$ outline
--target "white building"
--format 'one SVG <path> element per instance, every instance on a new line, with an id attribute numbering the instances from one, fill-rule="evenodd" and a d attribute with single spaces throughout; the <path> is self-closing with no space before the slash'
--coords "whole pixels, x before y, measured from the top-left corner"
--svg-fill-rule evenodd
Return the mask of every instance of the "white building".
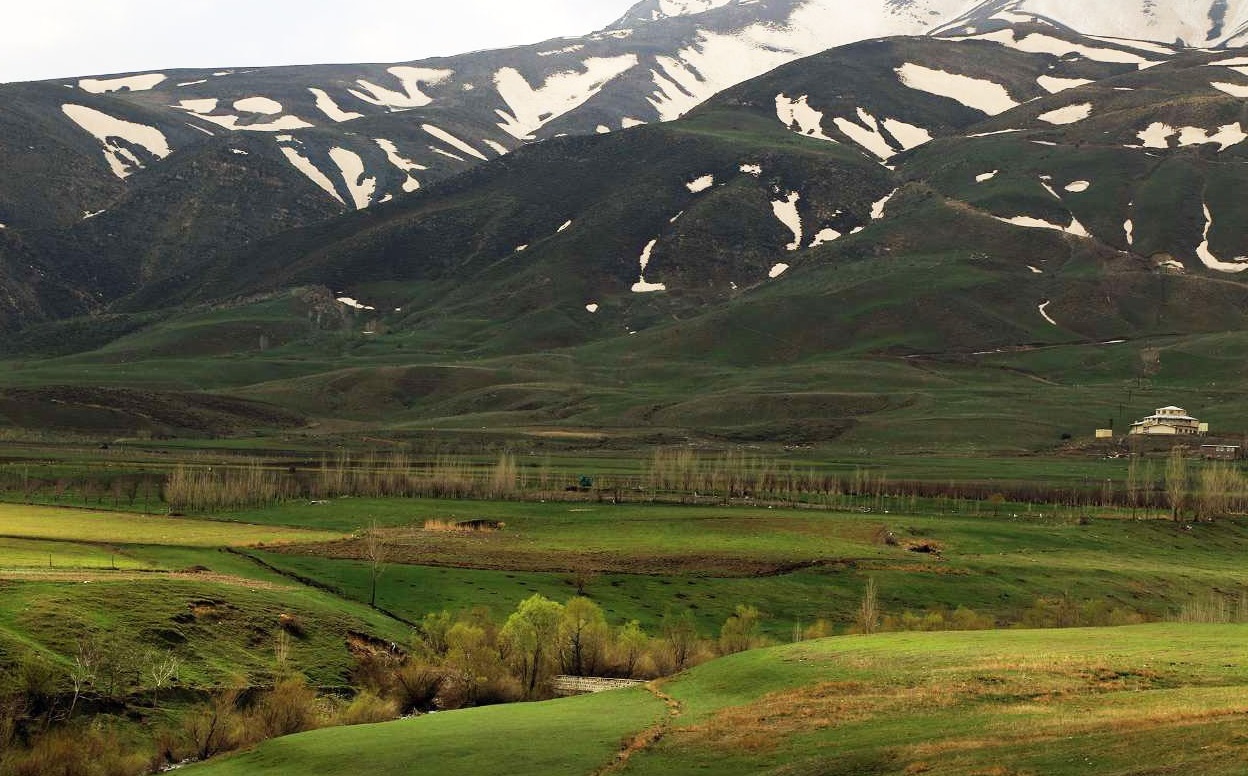
<path id="1" fill-rule="evenodd" d="M 1201 423 L 1195 418 L 1187 414 L 1185 409 L 1175 406 L 1161 407 L 1152 415 L 1132 424 L 1130 434 L 1151 435 L 1194 435 L 1203 434 L 1208 431 L 1208 424 Z"/>

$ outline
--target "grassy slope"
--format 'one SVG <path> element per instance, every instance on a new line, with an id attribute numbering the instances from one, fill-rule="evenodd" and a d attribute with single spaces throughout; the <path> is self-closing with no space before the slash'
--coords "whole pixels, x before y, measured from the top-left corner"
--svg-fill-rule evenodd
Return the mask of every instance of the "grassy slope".
<path id="1" fill-rule="evenodd" d="M 632 756 L 625 773 L 820 774 L 1105 774 L 1184 772 L 1239 774 L 1248 743 L 1238 732 L 1248 672 L 1229 657 L 1239 652 L 1248 627 L 1155 625 L 1128 628 L 885 635 L 829 639 L 740 654 L 701 666 L 662 686 L 682 710 L 656 748 Z M 246 755 L 198 768 L 204 774 L 291 774 L 400 773 L 417 758 L 454 774 L 586 774 L 609 762 L 613 744 L 644 728 L 662 709 L 635 690 L 549 703 L 467 711 L 378 726 L 317 732 L 271 742 Z"/>
<path id="2" fill-rule="evenodd" d="M 334 729 L 274 740 L 255 751 L 187 771 L 216 776 L 278 774 L 285 776 L 366 773 L 384 776 L 410 773 L 420 762 L 447 776 L 507 773 L 516 776 L 551 776 L 589 773 L 609 761 L 623 739 L 657 721 L 665 711 L 662 703 L 642 689 L 535 704 L 519 704 L 436 714 L 389 724 Z"/>
<path id="3" fill-rule="evenodd" d="M 0 508 L 0 533 L 13 538 L 0 539 L 0 664 L 26 651 L 39 652 L 57 662 L 67 662 L 75 652 L 78 640 L 90 634 L 107 636 L 138 670 L 148 651 L 168 651 L 180 661 L 180 682 L 186 686 L 214 686 L 240 680 L 261 683 L 271 680 L 275 668 L 274 649 L 282 615 L 292 615 L 305 625 L 305 636 L 292 639 L 290 662 L 318 685 L 344 686 L 353 661 L 346 647 L 347 633 L 357 631 L 396 641 L 405 641 L 408 629 L 364 605 L 299 585 L 222 548 L 341 535 L 334 532 L 78 510 L 8 505 Z"/>
<path id="4" fill-rule="evenodd" d="M 679 728 L 653 752 L 635 760 L 628 772 L 678 774 L 715 770 L 719 773 L 952 774 L 1239 772 L 1248 741 L 1232 732 L 1244 710 L 1243 691 L 1248 675 L 1230 656 L 1236 652 L 1248 630 L 1241 626 L 1190 626 L 1166 625 L 1102 630 L 1032 631 L 851 637 L 746 654 L 701 667 L 665 688 L 687 706 Z"/>

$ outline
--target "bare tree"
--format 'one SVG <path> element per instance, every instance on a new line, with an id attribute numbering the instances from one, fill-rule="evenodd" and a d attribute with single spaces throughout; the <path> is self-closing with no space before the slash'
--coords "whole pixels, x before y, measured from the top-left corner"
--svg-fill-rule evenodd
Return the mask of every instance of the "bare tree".
<path id="1" fill-rule="evenodd" d="M 150 652 L 147 656 L 146 674 L 151 684 L 153 692 L 153 707 L 157 707 L 160 690 L 169 685 L 177 675 L 180 667 L 180 660 L 171 653 L 164 653 Z"/>
<path id="2" fill-rule="evenodd" d="M 378 580 L 384 570 L 387 554 L 387 542 L 384 536 L 380 533 L 377 521 L 373 520 L 368 531 L 364 535 L 364 548 L 365 556 L 370 565 L 370 598 L 369 605 L 375 607 Z"/>
<path id="3" fill-rule="evenodd" d="M 874 578 L 869 576 L 860 605 L 857 624 L 861 633 L 868 634 L 875 633 L 879 627 L 879 612 L 877 584 Z"/>
<path id="4" fill-rule="evenodd" d="M 78 640 L 78 649 L 68 670 L 69 677 L 73 687 L 73 696 L 66 716 L 72 718 L 76 705 L 84 690 L 95 682 L 97 670 L 101 659 L 99 646 L 94 638 L 88 637 Z"/>
<path id="5" fill-rule="evenodd" d="M 1165 484 L 1167 497 L 1171 510 L 1172 519 L 1180 522 L 1183 509 L 1187 498 L 1188 482 L 1187 462 L 1182 448 L 1176 447 L 1171 450 L 1167 463 L 1165 474 Z"/>

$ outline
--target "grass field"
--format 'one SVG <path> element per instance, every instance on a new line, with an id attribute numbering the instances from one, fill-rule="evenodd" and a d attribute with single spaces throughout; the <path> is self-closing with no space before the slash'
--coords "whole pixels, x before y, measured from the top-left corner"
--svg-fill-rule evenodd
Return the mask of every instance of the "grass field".
<path id="1" fill-rule="evenodd" d="M 633 774 L 927 774 L 1128 774 L 1163 773 L 1240 774 L 1248 747 L 1241 720 L 1248 711 L 1248 671 L 1238 659 L 1248 627 L 1153 625 L 1122 628 L 848 636 L 745 653 L 707 663 L 659 686 L 677 703 L 677 715 L 665 723 L 660 740 L 634 751 L 621 772 Z M 590 774 L 611 763 L 613 751 L 655 722 L 663 707 L 634 690 L 548 703 L 465 711 L 390 724 L 310 733 L 265 744 L 253 752 L 193 770 L 205 774 L 292 774 L 401 773 L 417 757 L 451 773 L 504 774 Z"/>
<path id="2" fill-rule="evenodd" d="M 145 655 L 155 652 L 172 654 L 180 664 L 180 682 L 187 687 L 214 686 L 231 681 L 268 682 L 276 670 L 274 647 L 283 614 L 307 624 L 304 636 L 293 641 L 290 658 L 314 681 L 329 686 L 346 685 L 353 658 L 345 646 L 346 633 L 354 631 L 402 641 L 407 635 L 406 627 L 362 605 L 292 582 L 224 549 L 337 538 L 341 533 L 183 518 L 19 505 L 0 506 L 0 664 L 27 652 L 40 654 L 61 665 L 68 665 L 83 638 L 103 638 L 139 672 Z"/>
<path id="3" fill-rule="evenodd" d="M 968 607 L 1007 623 L 1020 621 L 1040 597 L 1097 604 L 1154 619 L 1175 615 L 1183 606 L 1216 590 L 1233 597 L 1248 586 L 1239 550 L 1248 539 L 1248 524 L 1234 519 L 1186 526 L 1161 519 L 1134 520 L 1111 511 L 1111 517 L 1086 519 L 1045 511 L 985 506 L 981 515 L 868 514 L 785 509 L 635 505 L 349 499 L 320 505 L 292 504 L 271 511 L 237 513 L 242 520 L 343 531 L 376 520 L 387 539 L 387 564 L 378 582 L 377 605 L 413 621 L 430 612 L 485 606 L 501 616 L 534 591 L 561 601 L 576 593 L 576 572 L 591 572 L 583 587 L 615 623 L 635 619 L 653 629 L 668 608 L 690 608 L 705 633 L 714 633 L 738 603 L 756 606 L 765 615 L 764 630 L 786 640 L 795 626 L 823 618 L 843 626 L 852 621 L 867 578 L 876 579 L 885 613 Z M 371 591 L 370 570 L 358 541 L 337 541 L 248 551 L 276 568 L 324 583 L 350 599 L 368 601 Z M 455 520 L 493 519 L 506 525 L 494 533 L 423 531 L 424 520 Z"/>
<path id="4" fill-rule="evenodd" d="M 198 547 L 239 546 L 325 540 L 339 537 L 338 533 L 238 524 L 229 525 L 206 520 L 22 505 L 0 505 L 0 536 L 10 537 L 119 545 L 130 544 L 147 544 Z"/>
<path id="5" fill-rule="evenodd" d="M 503 772 L 517 776 L 553 776 L 557 774 L 588 774 L 610 761 L 624 738 L 662 719 L 665 706 L 644 690 L 635 690 L 535 704 L 522 704 L 443 713 L 387 724 L 326 730 L 277 740 L 255 751 L 189 770 L 193 773 L 229 775 L 363 773 L 398 776 L 411 773 L 417 762 L 427 763 L 441 774 L 470 776 Z"/>

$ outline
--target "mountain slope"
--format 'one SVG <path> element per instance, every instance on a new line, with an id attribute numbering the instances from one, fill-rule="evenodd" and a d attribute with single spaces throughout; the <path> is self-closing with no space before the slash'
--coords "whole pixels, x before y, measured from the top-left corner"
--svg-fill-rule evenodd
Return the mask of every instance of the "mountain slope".
<path id="1" fill-rule="evenodd" d="M 1102 34 L 1215 44 L 1234 37 L 1244 14 L 1242 2 L 1196 1 L 1158 8 L 1150 2 L 1117 4 L 1112 12 L 1056 0 L 974 3 L 964 0 L 774 0 L 644 0 L 608 28 L 593 34 L 507 49 L 399 64 L 159 71 L 0 86 L 0 168 L 16 172 L 0 183 L 0 222 L 21 233 L 35 258 L 78 301 L 69 312 L 93 309 L 155 281 L 184 278 L 189 267 L 212 263 L 249 242 L 344 211 L 383 203 L 500 156 L 528 142 L 569 134 L 595 134 L 676 118 L 726 88 L 800 57 L 852 41 L 894 35 L 1008 35 L 1003 26 L 1031 19 Z M 9 282 L 13 298 L 24 300 L 4 317 L 8 327 L 66 309 L 35 287 Z M 881 142 L 895 151 L 924 138 L 916 132 Z M 1136 54 L 1150 61 L 1170 55 L 1170 48 L 1137 47 Z M 1036 54 L 1052 49 L 1046 34 L 1022 42 Z M 107 220 L 91 223 L 87 217 L 102 213 Z"/>

